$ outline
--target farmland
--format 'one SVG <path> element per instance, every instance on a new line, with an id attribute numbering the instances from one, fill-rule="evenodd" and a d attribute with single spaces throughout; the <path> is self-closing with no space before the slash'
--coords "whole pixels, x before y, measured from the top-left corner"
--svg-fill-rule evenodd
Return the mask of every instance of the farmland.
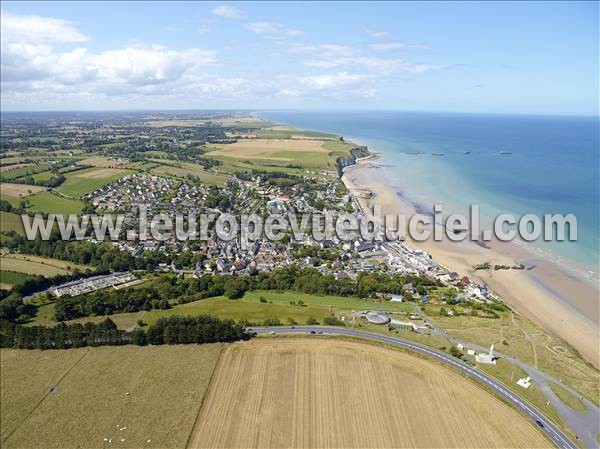
<path id="1" fill-rule="evenodd" d="M 219 156 L 223 156 L 235 158 L 263 161 L 283 162 L 308 168 L 321 168 L 332 167 L 336 160 L 329 155 L 330 149 L 324 146 L 324 143 L 332 143 L 319 140 L 305 139 L 243 139 L 234 143 L 207 147 L 211 151 L 207 154 L 212 157 Z"/>
<path id="2" fill-rule="evenodd" d="M 23 282 L 32 277 L 27 274 L 13 271 L 6 271 L 3 265 L 3 269 L 0 273 L 0 288 L 8 290 L 14 286 Z"/>
<path id="3" fill-rule="evenodd" d="M 203 184 L 223 186 L 228 178 L 223 175 L 206 170 L 200 165 L 192 163 L 178 162 L 173 162 L 169 161 L 165 163 L 155 159 L 151 159 L 152 162 L 160 162 L 161 164 L 150 170 L 153 174 L 160 175 L 171 175 L 177 177 L 183 178 L 189 175 L 196 176 Z"/>
<path id="4" fill-rule="evenodd" d="M 24 198 L 35 193 L 40 192 L 45 190 L 45 187 L 30 185 L 22 184 L 2 183 L 0 186 L 0 194 L 2 198 L 9 201 L 14 206 L 18 206 L 18 203 Z"/>
<path id="5" fill-rule="evenodd" d="M 0 214 L 0 232 L 10 231 L 14 231 L 23 236 L 24 232 L 21 216 L 15 214 L 1 211 Z"/>
<path id="6" fill-rule="evenodd" d="M 67 215 L 80 213 L 84 203 L 77 199 L 67 198 L 48 191 L 44 191 L 30 196 L 26 199 L 29 201 L 29 206 L 28 210 L 32 212 L 50 213 Z"/>
<path id="7" fill-rule="evenodd" d="M 68 262 L 56 259 L 29 255 L 17 254 L 11 254 L 7 253 L 0 256 L 0 260 L 3 270 L 34 275 L 41 275 L 49 277 L 69 273 L 75 270 L 85 271 L 89 267 Z"/>
<path id="8" fill-rule="evenodd" d="M 515 411 L 476 385 L 447 368 L 402 352 L 355 342 L 328 340 L 311 341 L 304 339 L 268 339 L 230 345 L 224 350 L 197 421 L 188 448 L 245 447 L 376 447 L 380 448 L 397 447 L 549 447 L 548 443 L 535 428 Z"/>
<path id="9" fill-rule="evenodd" d="M 78 198 L 97 189 L 98 188 L 117 180 L 131 172 L 130 170 L 98 167 L 88 168 L 90 169 L 79 170 L 66 174 L 66 181 L 55 190 L 69 197 Z"/>
<path id="10" fill-rule="evenodd" d="M 139 347 L 134 346 L 44 351 L 2 350 L 1 365 L 1 397 L 2 429 L 0 435 L 3 448 L 28 447 L 62 448 L 69 447 L 103 447 L 108 444 L 103 438 L 112 438 L 112 446 L 123 448 L 184 448 L 222 348 L 219 343 L 199 346 Z"/>

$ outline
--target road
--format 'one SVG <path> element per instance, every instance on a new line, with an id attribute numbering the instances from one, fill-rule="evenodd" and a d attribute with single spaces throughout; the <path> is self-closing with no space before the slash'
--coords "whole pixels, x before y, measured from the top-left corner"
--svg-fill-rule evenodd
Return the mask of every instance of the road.
<path id="1" fill-rule="evenodd" d="M 547 418 L 519 397 L 493 378 L 477 370 L 461 360 L 413 342 L 396 337 L 339 327 L 317 326 L 278 326 L 276 327 L 254 327 L 250 329 L 258 334 L 308 334 L 317 333 L 325 335 L 350 336 L 388 344 L 410 350 L 452 367 L 483 384 L 510 403 L 519 410 L 554 443 L 557 447 L 565 449 L 579 449 L 576 445 L 559 429 Z"/>
<path id="2" fill-rule="evenodd" d="M 587 448 L 595 448 L 599 447 L 596 437 L 600 432 L 600 408 L 575 390 L 556 378 L 542 371 L 536 366 L 531 366 L 520 360 L 502 353 L 495 348 L 495 355 L 523 369 L 542 392 L 564 421 Z M 415 313 L 433 328 L 433 333 L 455 344 L 461 343 L 466 348 L 472 349 L 478 352 L 487 352 L 488 348 L 465 341 L 449 334 L 433 322 L 419 307 L 415 305 Z M 585 412 L 572 409 L 564 403 L 552 390 L 549 386 L 551 382 L 559 385 L 581 401 L 585 407 Z"/>

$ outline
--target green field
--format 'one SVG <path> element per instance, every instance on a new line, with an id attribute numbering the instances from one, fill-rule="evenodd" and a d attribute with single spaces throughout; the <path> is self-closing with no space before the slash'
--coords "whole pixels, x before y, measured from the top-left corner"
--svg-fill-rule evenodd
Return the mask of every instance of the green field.
<path id="1" fill-rule="evenodd" d="M 242 299 L 233 300 L 223 297 L 210 298 L 180 305 L 176 305 L 170 309 L 145 311 L 116 314 L 109 316 L 121 329 L 131 329 L 136 327 L 136 320 L 143 319 L 144 323 L 149 324 L 156 322 L 159 318 L 171 315 L 195 315 L 208 314 L 223 318 L 229 318 L 237 321 L 245 320 L 251 323 L 261 324 L 268 319 L 278 319 L 285 325 L 289 317 L 301 324 L 305 324 L 307 319 L 311 317 L 315 318 L 320 322 L 332 313 L 337 316 L 343 314 L 349 319 L 351 310 L 380 310 L 399 313 L 411 313 L 413 305 L 402 303 L 378 302 L 346 297 L 310 295 L 294 292 L 253 291 L 247 293 Z M 52 317 L 54 304 L 42 305 L 38 310 L 38 314 L 32 324 L 54 324 L 46 318 Z M 82 323 L 89 321 L 97 322 L 102 320 L 106 317 L 86 317 L 73 321 Z M 303 300 L 304 306 L 289 304 Z M 262 296 L 267 302 L 260 302 Z"/>
<path id="2" fill-rule="evenodd" d="M 273 162 L 262 160 L 255 160 L 251 161 L 247 160 L 240 160 L 237 158 L 222 156 L 209 156 L 213 159 L 220 160 L 223 164 L 215 168 L 216 171 L 225 175 L 229 175 L 238 172 L 243 172 L 255 170 L 300 175 L 305 174 L 307 170 L 304 168 L 288 167 L 289 163 L 283 163 L 280 161 Z"/>
<path id="3" fill-rule="evenodd" d="M 333 167 L 335 164 L 335 159 L 332 159 L 329 155 L 325 153 L 305 151 L 306 152 L 280 151 L 282 152 L 273 153 L 273 157 L 291 159 L 290 165 L 291 164 L 300 166 L 304 168 L 313 168 L 315 169 L 327 167 Z"/>
<path id="4" fill-rule="evenodd" d="M 315 131 L 289 129 L 280 129 L 276 128 L 266 128 L 257 130 L 253 133 L 259 138 L 288 139 L 298 137 L 305 137 L 327 139 L 338 139 L 339 136 L 331 133 Z"/>
<path id="5" fill-rule="evenodd" d="M 2 448 L 93 448 L 108 447 L 131 448 L 185 448 L 212 374 L 223 346 L 218 344 L 148 347 L 124 346 L 41 351 L 37 350 L 1 350 L 1 397 L 0 410 L 2 417 L 0 439 Z M 103 438 L 112 438 L 112 443 L 105 442 Z"/>
<path id="6" fill-rule="evenodd" d="M 40 275 L 48 277 L 70 273 L 75 270 L 84 271 L 91 267 L 77 264 L 57 259 L 21 254 L 3 254 L 0 258 L 0 263 L 3 270 L 34 275 Z"/>
<path id="7" fill-rule="evenodd" d="M 70 172 L 65 174 L 66 179 L 64 183 L 59 186 L 56 190 L 61 193 L 70 197 L 78 198 L 91 192 L 105 185 L 115 181 L 131 173 L 131 171 L 126 169 L 119 169 L 92 167 L 92 168 Z"/>
<path id="8" fill-rule="evenodd" d="M 25 281 L 31 278 L 31 276 L 27 274 L 20 272 L 10 271 L 10 268 L 5 268 L 3 264 L 0 273 L 0 283 L 4 286 L 12 286 L 20 284 Z"/>
<path id="9" fill-rule="evenodd" d="M 201 182 L 208 185 L 222 186 L 226 183 L 228 176 L 205 170 L 201 165 L 192 163 L 169 161 L 162 161 L 155 159 L 150 161 L 159 163 L 160 165 L 150 169 L 150 173 L 162 176 L 173 176 L 179 178 L 184 178 L 190 175 L 198 177 Z"/>
<path id="10" fill-rule="evenodd" d="M 19 234 L 24 235 L 24 231 L 22 223 L 22 220 L 20 216 L 12 213 L 4 212 L 0 212 L 0 232 L 10 231 L 14 231 Z"/>
<path id="11" fill-rule="evenodd" d="M 40 165 L 35 165 L 8 170 L 2 171 L 0 175 L 2 182 L 9 182 L 18 178 L 46 171 L 50 166 L 50 164 L 38 164 Z"/>
<path id="12" fill-rule="evenodd" d="M 66 198 L 51 192 L 45 191 L 30 196 L 27 198 L 30 204 L 29 211 L 33 212 L 50 213 L 67 215 L 80 213 L 83 207 L 83 202 L 77 199 Z"/>

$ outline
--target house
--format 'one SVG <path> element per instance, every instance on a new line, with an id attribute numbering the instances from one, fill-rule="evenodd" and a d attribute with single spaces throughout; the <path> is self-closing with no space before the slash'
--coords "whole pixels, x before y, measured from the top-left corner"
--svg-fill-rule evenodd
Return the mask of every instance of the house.
<path id="1" fill-rule="evenodd" d="M 331 240 L 322 240 L 320 243 L 321 248 L 324 249 L 330 249 L 335 247 L 335 245 L 333 241 Z"/>
<path id="2" fill-rule="evenodd" d="M 218 272 L 225 272 L 227 267 L 227 266 L 224 260 L 220 258 L 218 258 L 216 262 L 216 267 Z"/>
<path id="3" fill-rule="evenodd" d="M 403 296 L 402 295 L 392 294 L 390 298 L 390 301 L 393 302 L 403 302 L 404 300 Z"/>
<path id="4" fill-rule="evenodd" d="M 411 282 L 403 285 L 403 290 L 411 294 L 413 294 L 415 291 L 414 287 Z"/>

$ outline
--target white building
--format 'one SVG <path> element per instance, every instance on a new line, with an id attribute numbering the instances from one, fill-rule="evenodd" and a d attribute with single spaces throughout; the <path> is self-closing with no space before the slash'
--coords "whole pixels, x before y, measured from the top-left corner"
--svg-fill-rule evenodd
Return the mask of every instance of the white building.
<path id="1" fill-rule="evenodd" d="M 478 363 L 491 364 L 495 365 L 496 361 L 494 355 L 494 345 L 492 344 L 490 348 L 489 353 L 481 353 L 475 356 L 475 358 Z"/>

